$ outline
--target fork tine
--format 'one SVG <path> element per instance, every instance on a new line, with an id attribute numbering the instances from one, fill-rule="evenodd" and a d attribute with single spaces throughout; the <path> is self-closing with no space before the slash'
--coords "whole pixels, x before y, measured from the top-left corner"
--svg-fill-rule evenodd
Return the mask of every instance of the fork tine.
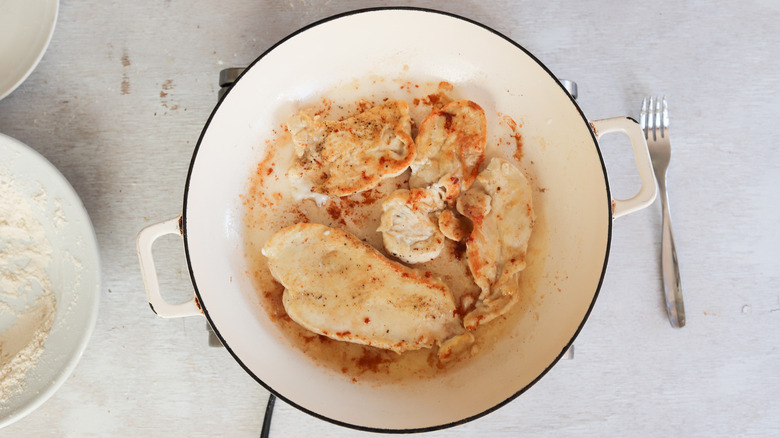
<path id="1" fill-rule="evenodd" d="M 640 114 L 640 128 L 643 132 L 646 139 L 647 137 L 647 124 L 646 120 L 647 116 L 647 97 L 643 98 Z"/>
<path id="2" fill-rule="evenodd" d="M 661 113 L 661 100 L 656 97 L 655 102 L 654 114 L 656 119 L 655 127 L 656 137 L 660 139 L 662 136 L 663 125 L 661 124 L 662 120 Z"/>
<path id="3" fill-rule="evenodd" d="M 663 129 L 662 133 L 662 137 L 668 135 L 667 129 L 668 131 L 669 127 L 669 118 L 668 111 L 667 102 L 664 95 L 662 102 L 662 125 L 661 125 Z"/>
<path id="4" fill-rule="evenodd" d="M 655 98 L 651 96 L 648 100 L 648 125 L 647 140 L 651 139 L 651 137 L 654 141 L 656 137 L 655 132 L 656 123 L 655 112 Z"/>

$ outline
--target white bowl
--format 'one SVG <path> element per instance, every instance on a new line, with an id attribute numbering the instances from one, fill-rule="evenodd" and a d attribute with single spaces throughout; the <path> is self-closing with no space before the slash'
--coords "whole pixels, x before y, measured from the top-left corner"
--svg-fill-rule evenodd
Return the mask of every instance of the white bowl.
<path id="1" fill-rule="evenodd" d="M 4 98 L 17 88 L 31 73 L 41 60 L 51 40 L 57 19 L 59 4 L 59 0 L 0 0 L 0 99 Z"/>
<path id="2" fill-rule="evenodd" d="M 43 345 L 43 350 L 35 366 L 26 373 L 20 391 L 16 392 L 0 404 L 0 427 L 6 426 L 28 414 L 45 402 L 65 381 L 75 368 L 86 346 L 96 322 L 100 285 L 100 265 L 97 241 L 91 222 L 80 198 L 65 178 L 48 160 L 32 149 L 10 137 L 0 134 L 0 173 L 9 176 L 15 190 L 27 196 L 36 219 L 41 223 L 52 248 L 51 261 L 47 269 L 51 282 L 52 290 L 57 302 L 54 320 L 48 337 Z M 45 198 L 38 195 L 42 192 L 46 193 Z"/>

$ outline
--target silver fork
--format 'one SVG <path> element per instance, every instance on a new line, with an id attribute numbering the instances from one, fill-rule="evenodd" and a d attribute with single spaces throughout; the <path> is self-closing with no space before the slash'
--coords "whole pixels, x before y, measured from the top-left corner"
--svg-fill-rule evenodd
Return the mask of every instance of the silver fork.
<path id="1" fill-rule="evenodd" d="M 661 99 L 650 97 L 643 99 L 640 115 L 640 126 L 644 133 L 648 146 L 657 182 L 658 182 L 663 213 L 661 262 L 664 290 L 667 308 L 667 312 L 671 325 L 676 328 L 684 327 L 686 321 L 678 262 L 672 230 L 665 179 L 671 156 L 671 149 L 667 103 L 665 97 Z"/>

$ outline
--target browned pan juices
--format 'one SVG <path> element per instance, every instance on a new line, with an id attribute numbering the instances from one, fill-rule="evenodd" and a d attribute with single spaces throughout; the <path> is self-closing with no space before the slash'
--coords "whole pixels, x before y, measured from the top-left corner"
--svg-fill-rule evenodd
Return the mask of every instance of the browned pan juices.
<path id="1" fill-rule="evenodd" d="M 468 358 L 442 365 L 438 361 L 435 348 L 408 352 L 400 354 L 372 347 L 334 340 L 306 330 L 288 317 L 282 304 L 283 286 L 274 280 L 267 267 L 267 261 L 260 250 L 267 239 L 281 228 L 301 222 L 313 222 L 343 229 L 357 236 L 384 253 L 381 233 L 376 231 L 380 221 L 382 200 L 396 189 L 408 187 L 409 170 L 395 178 L 383 181 L 377 188 L 343 198 L 331 198 L 321 206 L 312 200 L 294 201 L 285 173 L 294 159 L 291 138 L 284 125 L 280 125 L 261 148 L 263 153 L 243 195 L 245 255 L 248 267 L 247 274 L 252 279 L 256 293 L 250 300 L 258 304 L 280 328 L 287 341 L 322 366 L 344 375 L 356 382 L 388 383 L 433 377 L 467 365 Z M 499 155 L 517 162 L 535 188 L 534 200 L 537 212 L 537 219 L 528 250 L 528 267 L 521 273 L 522 299 L 508 314 L 476 330 L 477 354 L 492 350 L 498 342 L 513 337 L 512 342 L 523 342 L 522 335 L 510 333 L 525 318 L 535 318 L 534 306 L 541 298 L 536 291 L 545 258 L 548 237 L 542 211 L 539 207 L 540 189 L 535 185 L 530 163 L 518 161 L 522 157 L 520 137 L 521 125 L 499 112 L 493 133 L 488 123 L 488 158 Z M 322 98 L 311 106 L 324 118 L 335 120 L 359 113 L 390 98 L 406 100 L 409 105 L 414 137 L 417 127 L 433 108 L 439 108 L 452 100 L 468 98 L 457 93 L 450 84 L 434 82 L 416 83 L 404 80 L 388 81 L 372 78 L 365 84 L 354 82 L 347 86 L 355 90 L 376 88 L 377 81 L 382 81 L 385 89 L 398 85 L 397 91 L 388 95 L 362 94 L 363 98 L 349 102 Z M 464 294 L 479 295 L 479 290 L 470 275 L 465 254 L 465 244 L 447 240 L 441 255 L 433 261 L 412 266 L 438 274 L 452 291 L 457 303 Z"/>

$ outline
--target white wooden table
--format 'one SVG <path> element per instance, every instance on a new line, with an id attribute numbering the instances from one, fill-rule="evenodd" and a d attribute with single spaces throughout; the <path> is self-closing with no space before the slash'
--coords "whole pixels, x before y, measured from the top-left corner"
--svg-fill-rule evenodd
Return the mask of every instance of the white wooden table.
<path id="1" fill-rule="evenodd" d="M 544 379 L 508 406 L 470 424 L 426 435 L 434 437 L 500 436 L 779 436 L 780 430 L 780 148 L 777 143 L 780 42 L 780 3 L 773 0 L 722 3 L 717 8 L 709 1 L 600 2 L 557 2 L 465 1 L 404 3 L 441 9 L 475 19 L 507 35 L 531 51 L 558 76 L 578 81 L 581 107 L 590 119 L 636 114 L 644 94 L 666 94 L 670 104 L 675 148 L 670 172 L 671 204 L 686 301 L 687 327 L 671 329 L 664 310 L 659 266 L 660 204 L 616 222 L 611 257 L 601 295 L 576 344 L 575 360 L 560 362 Z M 99 320 L 83 359 L 65 385 L 37 411 L 0 432 L 9 437 L 68 436 L 258 436 L 268 393 L 238 366 L 224 349 L 208 347 L 204 318 L 164 320 L 155 316 L 147 306 L 134 246 L 135 235 L 143 226 L 180 214 L 187 167 L 201 129 L 215 103 L 220 69 L 245 65 L 287 34 L 320 18 L 359 7 L 385 5 L 383 1 L 362 2 L 303 0 L 256 2 L 245 0 L 203 1 L 63 1 L 52 43 L 38 68 L 22 86 L 0 103 L 0 132 L 13 136 L 42 153 L 64 173 L 83 199 L 96 228 L 103 259 L 103 281 Z M 371 436 L 320 421 L 279 402 L 273 419 L 271 436 Z M 181 241 L 172 237 L 159 242 L 156 251 L 163 287 L 173 300 L 192 294 Z M 615 196 L 627 196 L 639 186 L 629 147 L 605 141 L 603 148 Z"/>

